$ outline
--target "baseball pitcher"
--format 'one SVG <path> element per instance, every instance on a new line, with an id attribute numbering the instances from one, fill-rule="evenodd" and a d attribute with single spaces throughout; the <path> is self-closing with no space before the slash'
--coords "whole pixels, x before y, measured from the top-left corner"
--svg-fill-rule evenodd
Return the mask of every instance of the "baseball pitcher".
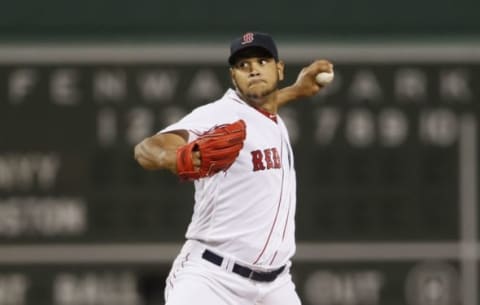
<path id="1" fill-rule="evenodd" d="M 296 188 L 295 165 L 286 125 L 278 113 L 279 107 L 291 101 L 314 95 L 328 83 L 318 81 L 317 75 L 321 73 L 333 74 L 333 65 L 325 60 L 317 60 L 302 70 L 295 83 L 282 89 L 277 88 L 284 77 L 284 64 L 279 58 L 277 47 L 271 36 L 265 33 L 249 32 L 232 41 L 228 60 L 233 87 L 217 100 L 197 108 L 177 122 L 140 142 L 135 148 L 135 158 L 142 167 L 149 170 L 167 169 L 186 181 L 193 181 L 195 188 L 195 201 L 192 219 L 186 233 L 186 242 L 173 264 L 166 282 L 165 299 L 167 305 L 256 305 L 297 305 L 301 304 L 290 275 L 291 259 L 295 251 L 294 220 L 296 205 Z"/>

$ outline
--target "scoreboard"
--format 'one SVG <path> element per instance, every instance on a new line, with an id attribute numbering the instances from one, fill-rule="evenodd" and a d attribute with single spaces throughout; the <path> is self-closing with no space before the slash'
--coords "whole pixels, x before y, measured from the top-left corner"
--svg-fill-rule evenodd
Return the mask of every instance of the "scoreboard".
<path id="1" fill-rule="evenodd" d="M 193 187 L 168 173 L 143 171 L 133 160 L 133 148 L 140 140 L 182 117 L 195 107 L 220 97 L 230 84 L 226 55 L 222 47 L 198 48 L 157 46 L 152 48 L 78 47 L 20 48 L 0 51 L 0 304 L 70 305 L 99 304 L 163 304 L 163 281 L 180 246 L 193 209 Z M 341 47 L 321 53 L 322 46 L 308 49 L 289 44 L 285 54 L 287 78 L 285 84 L 293 82 L 301 68 L 317 57 L 327 57 L 335 63 L 335 82 L 317 96 L 293 103 L 280 111 L 288 126 L 295 155 L 298 185 L 297 230 L 298 247 L 292 270 L 299 293 L 305 305 L 477 305 L 478 279 L 478 129 L 480 88 L 480 52 L 471 52 L 469 56 L 457 56 L 453 53 L 434 53 L 430 59 L 417 49 L 379 50 L 372 48 L 379 56 L 359 56 L 359 49 Z"/>

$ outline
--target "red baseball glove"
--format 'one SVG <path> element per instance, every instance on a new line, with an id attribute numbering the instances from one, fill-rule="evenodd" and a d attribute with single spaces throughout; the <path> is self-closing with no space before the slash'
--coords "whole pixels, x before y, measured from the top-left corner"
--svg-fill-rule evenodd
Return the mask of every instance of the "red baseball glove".
<path id="1" fill-rule="evenodd" d="M 217 126 L 199 137 L 195 140 L 177 149 L 177 172 L 180 178 L 184 180 L 194 180 L 199 178 L 211 176 L 220 171 L 226 171 L 234 162 L 243 146 L 243 143 L 246 137 L 246 126 L 244 120 L 239 120 L 233 123 Z M 200 168 L 193 166 L 193 153 L 199 151 L 201 163 Z"/>

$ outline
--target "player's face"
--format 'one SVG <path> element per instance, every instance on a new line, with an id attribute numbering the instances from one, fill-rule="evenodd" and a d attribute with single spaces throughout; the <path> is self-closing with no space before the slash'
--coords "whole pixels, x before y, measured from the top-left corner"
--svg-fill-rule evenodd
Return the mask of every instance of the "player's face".
<path id="1" fill-rule="evenodd" d="M 256 57 L 240 58 L 231 69 L 231 74 L 232 80 L 237 90 L 246 98 L 252 101 L 261 101 L 266 97 L 277 89 L 279 81 L 283 80 L 283 74 L 284 66 L 283 62 L 276 62 L 274 58 L 268 57 Z"/>

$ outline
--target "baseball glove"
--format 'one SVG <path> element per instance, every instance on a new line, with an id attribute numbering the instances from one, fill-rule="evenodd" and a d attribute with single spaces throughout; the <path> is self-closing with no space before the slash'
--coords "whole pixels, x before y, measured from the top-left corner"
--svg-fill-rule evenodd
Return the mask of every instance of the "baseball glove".
<path id="1" fill-rule="evenodd" d="M 243 146 L 243 143 L 246 137 L 246 126 L 244 120 L 239 120 L 233 123 L 216 126 L 195 140 L 177 149 L 176 157 L 177 161 L 177 173 L 182 180 L 193 180 L 214 175 L 220 171 L 226 171 L 234 162 Z M 201 162 L 200 167 L 195 167 L 193 163 L 193 152 L 199 152 Z"/>

